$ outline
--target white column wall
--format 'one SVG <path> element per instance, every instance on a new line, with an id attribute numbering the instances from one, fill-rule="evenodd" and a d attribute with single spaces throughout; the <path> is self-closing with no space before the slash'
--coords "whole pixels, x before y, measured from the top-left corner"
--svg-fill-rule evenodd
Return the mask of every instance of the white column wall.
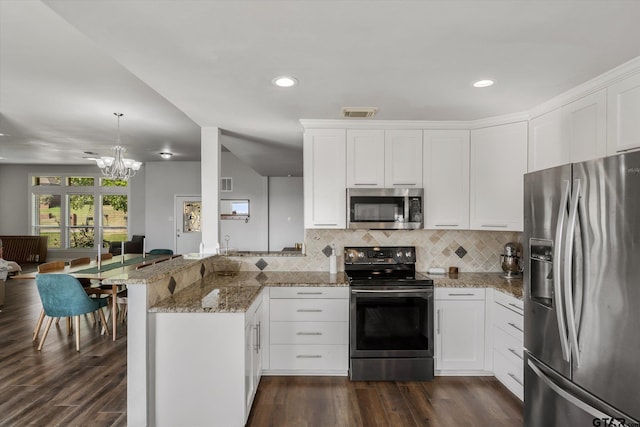
<path id="1" fill-rule="evenodd" d="M 220 129 L 216 127 L 209 127 L 201 129 L 201 183 L 202 205 L 202 216 L 201 220 L 202 230 L 202 238 L 205 252 L 210 253 L 214 252 L 219 242 L 219 200 L 220 196 L 219 189 L 219 182 L 221 163 Z"/>

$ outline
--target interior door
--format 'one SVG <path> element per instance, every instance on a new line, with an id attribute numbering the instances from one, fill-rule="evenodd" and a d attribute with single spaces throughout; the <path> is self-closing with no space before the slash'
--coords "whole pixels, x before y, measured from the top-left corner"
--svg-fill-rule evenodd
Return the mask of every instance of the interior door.
<path id="1" fill-rule="evenodd" d="M 202 208 L 201 196 L 175 196 L 174 207 L 175 205 L 175 223 L 176 233 L 175 248 L 174 252 L 178 254 L 193 253 L 199 251 L 199 245 L 202 240 L 201 223 L 201 206 Z"/>

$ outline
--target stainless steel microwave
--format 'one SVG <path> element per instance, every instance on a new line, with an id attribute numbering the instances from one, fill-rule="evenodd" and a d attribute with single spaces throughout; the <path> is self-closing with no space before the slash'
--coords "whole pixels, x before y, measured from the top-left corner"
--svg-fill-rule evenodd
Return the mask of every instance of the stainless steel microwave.
<path id="1" fill-rule="evenodd" d="M 347 227 L 351 229 L 418 229 L 423 228 L 423 207 L 424 193 L 423 189 L 413 188 L 347 188 Z"/>

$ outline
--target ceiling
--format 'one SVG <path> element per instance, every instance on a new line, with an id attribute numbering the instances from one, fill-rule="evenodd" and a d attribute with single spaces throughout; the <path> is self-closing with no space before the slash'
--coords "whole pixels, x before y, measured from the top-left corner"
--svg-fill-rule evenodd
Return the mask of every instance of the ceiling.
<path id="1" fill-rule="evenodd" d="M 107 155 L 116 138 L 117 124 L 113 112 L 125 113 L 121 123 L 122 141 L 130 157 L 144 161 L 159 161 L 159 151 L 173 151 L 175 160 L 200 160 L 200 127 L 222 127 L 224 145 L 264 176 L 302 175 L 302 128 L 298 119 L 339 119 L 341 107 L 378 107 L 377 120 L 474 120 L 524 111 L 640 55 L 640 1 L 590 0 L 571 1 L 499 0 L 440 1 L 418 0 L 295 1 L 137 0 L 46 1 L 0 0 L 0 134 L 0 163 L 85 164 L 88 151 Z M 270 81 L 281 74 L 293 74 L 300 82 L 294 88 L 276 88 Z M 497 80 L 491 88 L 475 89 L 470 83 L 483 77 Z"/>

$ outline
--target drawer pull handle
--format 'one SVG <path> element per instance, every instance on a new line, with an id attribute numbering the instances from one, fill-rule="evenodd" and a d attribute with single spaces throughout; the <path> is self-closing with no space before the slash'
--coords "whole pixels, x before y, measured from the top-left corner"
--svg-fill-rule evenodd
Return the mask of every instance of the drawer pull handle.
<path id="1" fill-rule="evenodd" d="M 441 332 L 440 327 L 440 321 L 441 323 L 440 316 L 440 309 L 438 309 L 437 312 L 437 333 L 439 336 Z"/>
<path id="2" fill-rule="evenodd" d="M 516 375 L 512 373 L 508 373 L 509 376 L 521 386 L 523 386 L 523 384 L 522 382 Z"/>
<path id="3" fill-rule="evenodd" d="M 436 227 L 455 227 L 459 226 L 459 224 L 435 224 Z"/>
<path id="4" fill-rule="evenodd" d="M 322 292 L 297 292 L 297 295 L 321 295 L 324 293 Z"/>
<path id="5" fill-rule="evenodd" d="M 319 336 L 323 334 L 320 332 L 297 332 L 297 334 L 295 335 L 302 336 Z"/>
<path id="6" fill-rule="evenodd" d="M 318 312 L 322 312 L 322 310 L 320 309 L 298 309 L 297 312 L 304 313 Z"/>
<path id="7" fill-rule="evenodd" d="M 509 226 L 506 224 L 482 224 L 481 227 L 485 227 L 500 228 L 506 228 Z"/>
<path id="8" fill-rule="evenodd" d="M 297 355 L 296 358 L 300 359 L 304 359 L 321 358 L 323 357 L 320 355 Z"/>
<path id="9" fill-rule="evenodd" d="M 523 360 L 523 358 L 521 354 L 517 351 L 511 348 L 508 348 L 508 352 L 509 351 L 515 355 L 520 359 Z"/>
<path id="10" fill-rule="evenodd" d="M 473 293 L 450 293 L 447 295 L 452 296 L 475 296 L 475 294 Z"/>
<path id="11" fill-rule="evenodd" d="M 512 322 L 508 322 L 508 325 L 512 326 L 512 327 L 521 332 L 523 332 L 525 331 L 513 323 Z"/>
<path id="12" fill-rule="evenodd" d="M 363 185 L 370 186 L 375 186 L 379 184 L 373 183 L 354 183 L 355 186 L 361 186 L 359 185 L 365 186 Z"/>
<path id="13" fill-rule="evenodd" d="M 521 311 L 524 309 L 518 305 L 514 303 L 507 303 L 511 306 L 514 307 L 519 310 Z"/>

